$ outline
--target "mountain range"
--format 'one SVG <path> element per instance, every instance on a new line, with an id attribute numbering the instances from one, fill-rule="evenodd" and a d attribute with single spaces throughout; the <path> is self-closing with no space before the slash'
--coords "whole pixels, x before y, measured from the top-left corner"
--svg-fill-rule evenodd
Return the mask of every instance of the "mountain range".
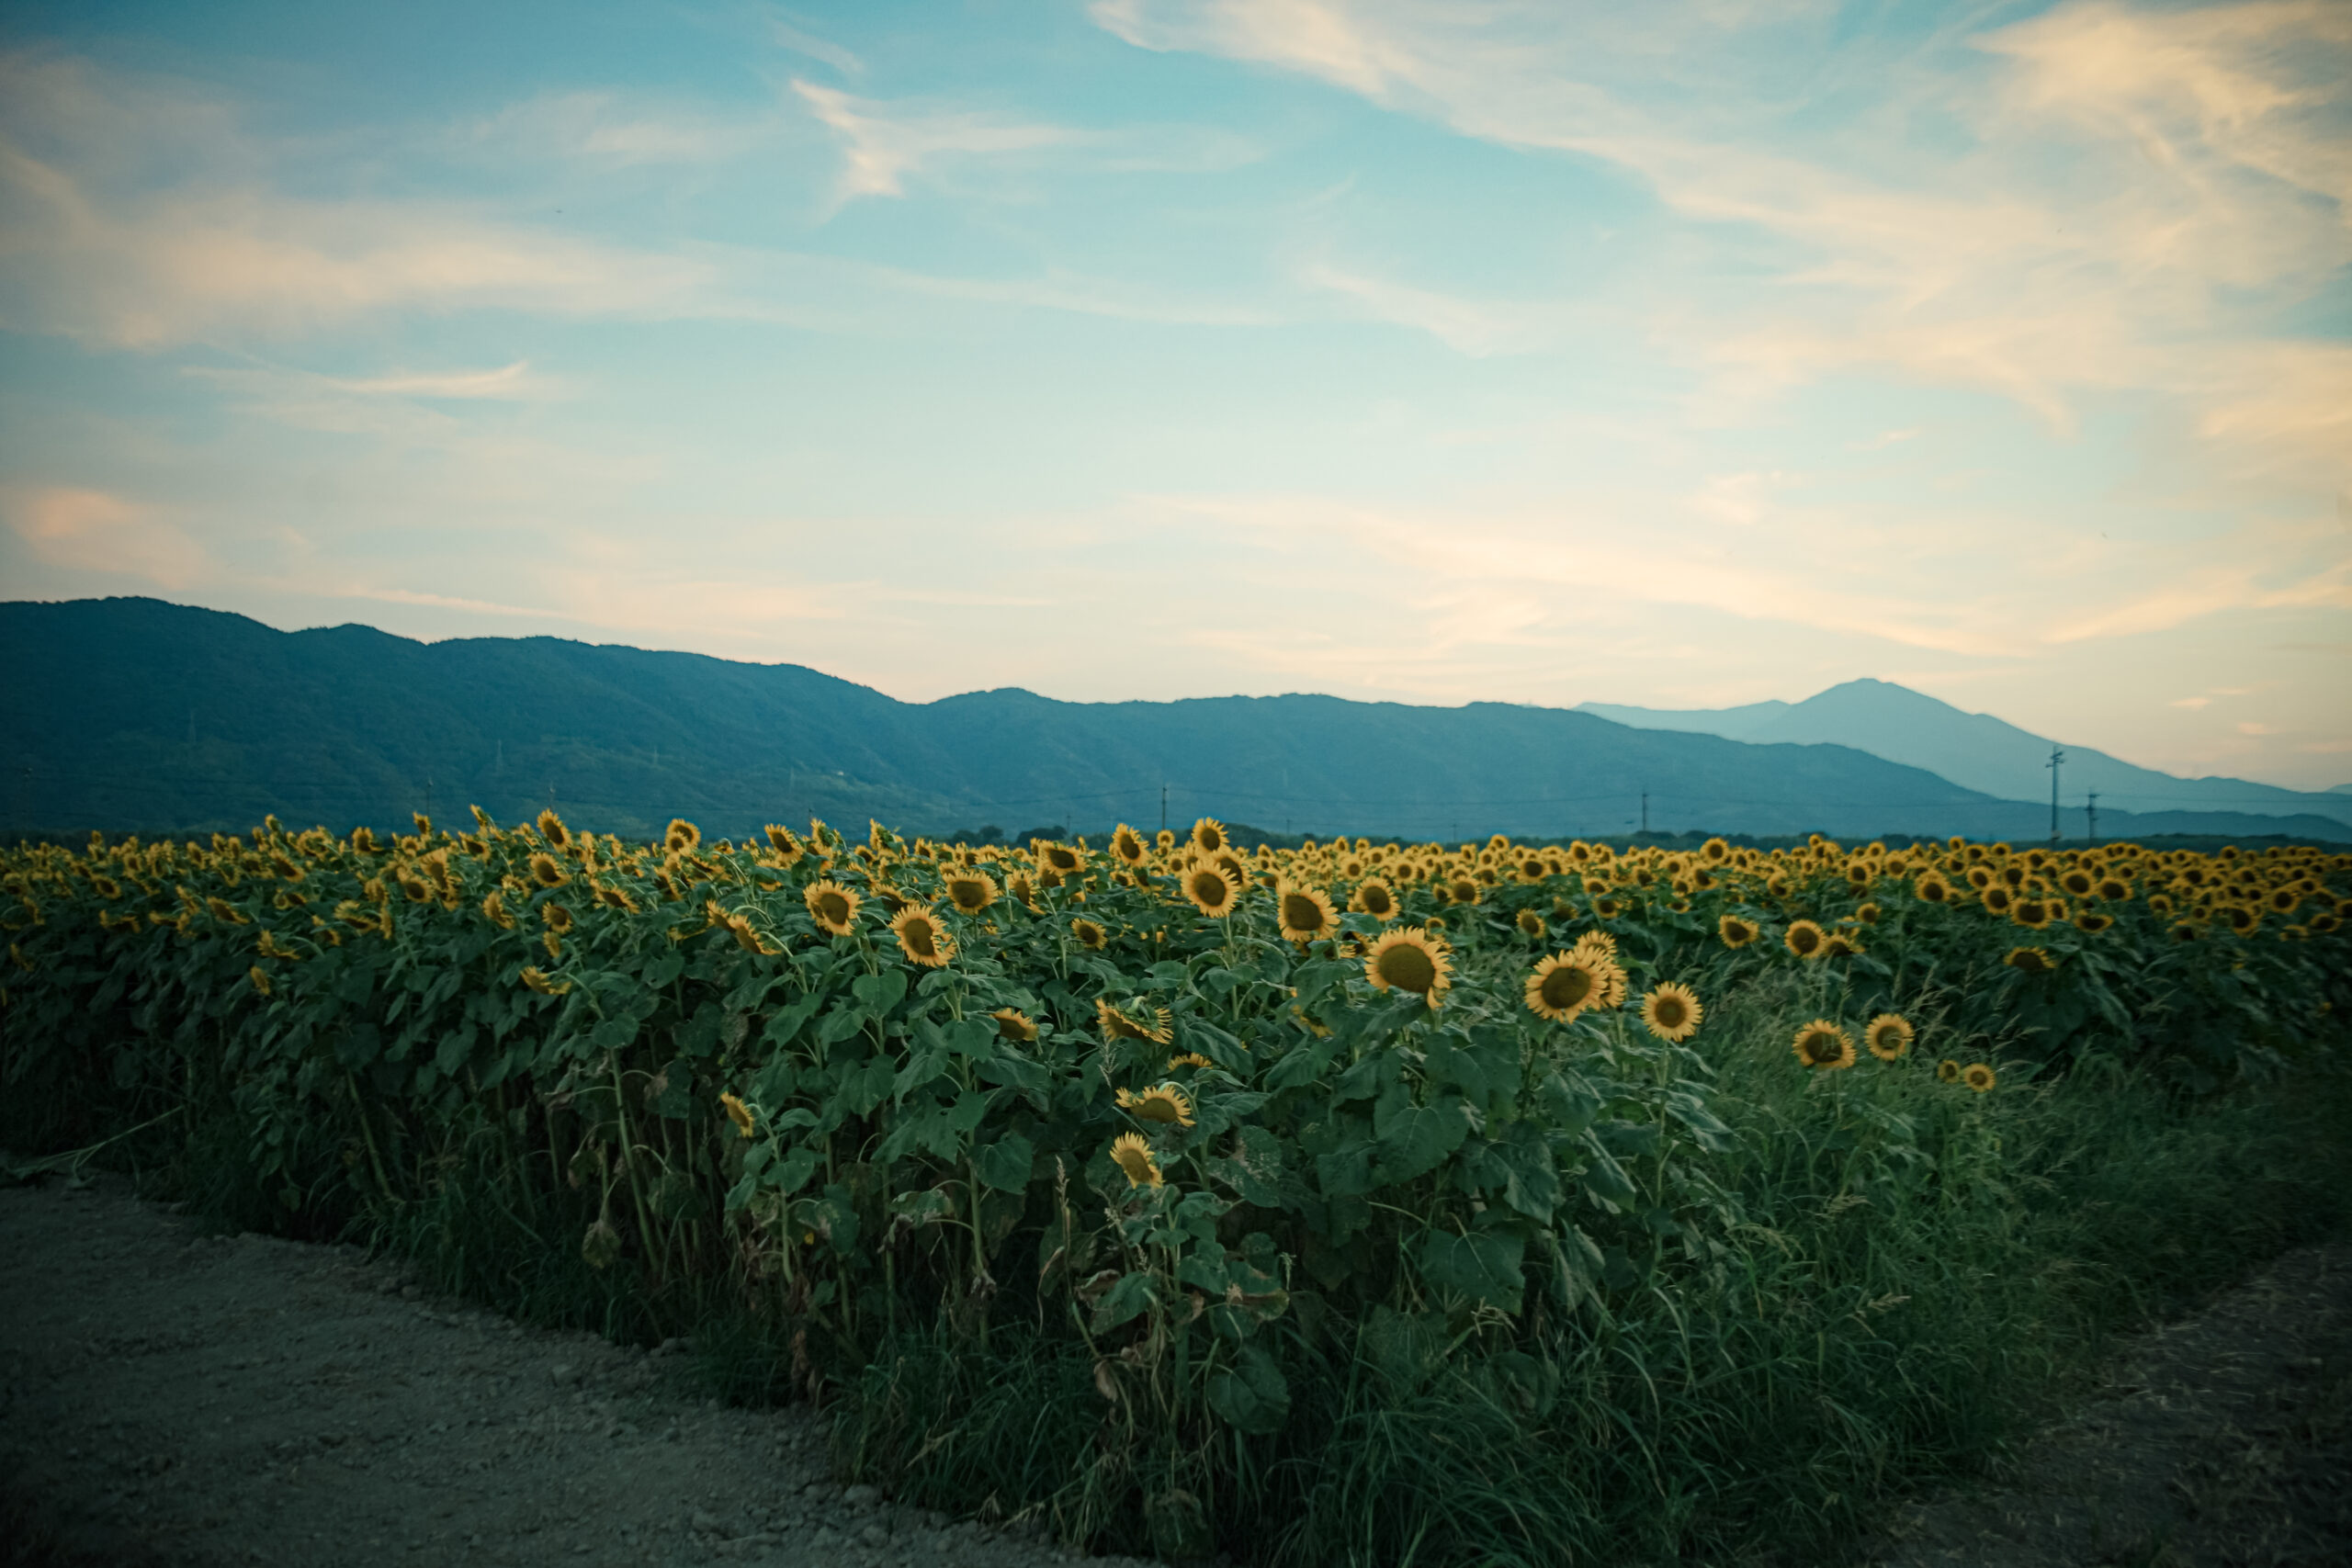
<path id="1" fill-rule="evenodd" d="M 1576 709 L 1636 728 L 1704 733 L 1753 743 L 1838 744 L 1861 749 L 1891 761 L 1926 769 L 1965 788 L 2007 799 L 2047 801 L 2051 789 L 2049 763 L 2054 742 L 1984 714 L 1972 714 L 1897 684 L 1862 678 L 1839 684 L 1796 704 L 1771 701 L 1723 709 L 1666 710 L 1586 702 Z M 2349 784 L 2327 793 L 2299 792 L 2233 778 L 2184 778 L 2130 764 L 2097 750 L 2064 742 L 2060 784 L 2062 804 L 2079 812 L 2093 791 L 2102 816 L 2114 809 L 2140 813 L 2212 809 L 2285 817 L 2312 813 L 2341 817 Z"/>
<path id="2" fill-rule="evenodd" d="M 1524 837 L 1622 835 L 1632 830 L 2047 838 L 2048 806 L 2003 798 L 1849 744 L 1738 739 L 1686 729 L 1631 726 L 1594 713 L 1492 703 L 1446 708 L 1299 695 L 1080 705 L 1009 688 L 912 704 L 812 670 L 542 637 L 414 641 L 357 625 L 285 633 L 239 615 L 146 599 L 0 603 L 0 719 L 14 740 L 0 783 L 0 826 L 24 829 L 238 830 L 273 811 L 292 825 L 402 825 L 411 810 L 458 820 L 469 804 L 510 822 L 552 804 L 575 826 L 637 835 L 679 814 L 726 835 L 814 815 L 855 829 L 870 816 L 915 832 L 1065 823 L 1079 832 L 1216 816 L 1287 830 L 1447 839 L 1499 830 Z M 2266 816 L 2219 810 L 2100 813 L 2102 837 L 2279 833 L 2352 841 L 2352 807 L 2336 796 L 2331 815 Z"/>

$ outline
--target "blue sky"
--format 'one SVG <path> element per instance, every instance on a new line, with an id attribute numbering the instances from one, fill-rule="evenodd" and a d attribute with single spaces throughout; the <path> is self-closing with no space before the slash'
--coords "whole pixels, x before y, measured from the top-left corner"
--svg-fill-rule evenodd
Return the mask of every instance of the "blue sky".
<path id="1" fill-rule="evenodd" d="M 10 598 L 147 592 L 296 626 L 359 620 L 417 637 L 549 634 L 813 665 L 912 700 L 1008 684 L 1080 700 L 1303 691 L 1421 703 L 1732 705 L 1875 675 L 2150 765 L 2323 788 L 2352 778 L 2352 11 L 2323 0 L 2221 6 L 1245 0 L 814 6 L 20 4 L 0 38 L 0 589 Z"/>

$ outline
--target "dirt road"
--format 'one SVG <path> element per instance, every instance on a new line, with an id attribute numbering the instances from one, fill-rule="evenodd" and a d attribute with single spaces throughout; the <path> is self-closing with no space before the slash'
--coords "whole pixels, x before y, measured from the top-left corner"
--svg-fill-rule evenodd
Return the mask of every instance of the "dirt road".
<path id="1" fill-rule="evenodd" d="M 953 1564 L 959 1568 L 1027 1568 L 1071 1561 L 1043 1541 L 908 1511 L 825 1478 L 820 1433 L 807 1413 L 727 1410 L 692 1395 L 682 1357 L 623 1352 L 593 1337 L 527 1330 L 474 1307 L 425 1297 L 394 1268 L 369 1265 L 356 1249 L 198 1235 L 197 1225 L 135 1199 L 121 1179 L 100 1175 L 91 1186 L 0 1189 L 0 1560 L 45 1564 L 310 1565 L 567 1564 Z"/>

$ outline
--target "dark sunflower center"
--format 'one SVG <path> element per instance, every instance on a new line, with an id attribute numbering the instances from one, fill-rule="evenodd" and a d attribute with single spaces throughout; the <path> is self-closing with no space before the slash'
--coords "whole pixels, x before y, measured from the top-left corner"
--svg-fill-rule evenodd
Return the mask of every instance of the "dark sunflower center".
<path id="1" fill-rule="evenodd" d="M 1400 943 L 1385 951 L 1376 962 L 1380 975 L 1390 986 L 1425 995 L 1435 983 L 1436 970 L 1431 955 L 1416 944 Z"/>
<path id="2" fill-rule="evenodd" d="M 908 945 L 917 955 L 924 957 L 933 956 L 936 952 L 936 932 L 929 921 L 920 919 L 908 922 L 903 931 Z"/>
<path id="3" fill-rule="evenodd" d="M 1364 890 L 1363 902 L 1367 911 L 1376 916 L 1385 915 L 1393 907 L 1385 888 L 1374 887 Z"/>
<path id="4" fill-rule="evenodd" d="M 1540 993 L 1546 1005 L 1555 1009 L 1566 1009 L 1582 1002 L 1593 990 L 1593 976 L 1579 965 L 1556 966 L 1546 975 L 1540 987 Z"/>
<path id="5" fill-rule="evenodd" d="M 1195 874 L 1192 881 L 1193 896 L 1201 903 L 1211 906 L 1221 906 L 1230 896 L 1230 886 L 1220 873 L 1205 870 Z"/>
<path id="6" fill-rule="evenodd" d="M 836 893 L 827 893 L 820 896 L 818 907 L 820 919 L 835 924 L 847 922 L 849 913 L 846 898 Z"/>
<path id="7" fill-rule="evenodd" d="M 1679 1029 L 1688 1018 L 1687 1009 L 1679 998 L 1661 996 L 1655 1004 L 1655 1016 L 1660 1027 L 1668 1030 Z"/>
<path id="8" fill-rule="evenodd" d="M 1282 918 L 1283 925 L 1291 930 L 1305 931 L 1318 931 L 1322 924 L 1321 908 L 1307 896 L 1293 893 L 1283 899 Z"/>
<path id="9" fill-rule="evenodd" d="M 1836 1036 L 1826 1031 L 1815 1031 L 1808 1034 L 1804 1043 L 1804 1051 L 1808 1060 L 1817 1063 L 1826 1063 L 1836 1060 L 1841 1054 Z"/>
<path id="10" fill-rule="evenodd" d="M 1819 946 L 1822 939 L 1818 933 L 1807 928 L 1802 927 L 1791 931 L 1791 943 L 1798 952 L 1808 953 Z"/>

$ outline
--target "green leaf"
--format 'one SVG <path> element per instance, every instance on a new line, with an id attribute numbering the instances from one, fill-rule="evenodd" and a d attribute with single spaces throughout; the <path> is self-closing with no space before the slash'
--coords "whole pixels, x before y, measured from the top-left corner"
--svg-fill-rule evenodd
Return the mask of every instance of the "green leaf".
<path id="1" fill-rule="evenodd" d="M 1464 1142 L 1470 1129 L 1464 1102 L 1458 1095 L 1445 1095 L 1428 1105 L 1398 1104 L 1385 1097 L 1375 1111 L 1380 1179 L 1390 1184 L 1409 1181 L 1436 1168 Z"/>
<path id="2" fill-rule="evenodd" d="M 1248 1124 L 1236 1130 L 1232 1155 L 1228 1157 L 1213 1157 L 1206 1163 L 1209 1176 L 1233 1189 L 1244 1202 L 1271 1209 L 1281 1205 L 1280 1183 L 1283 1178 L 1283 1144 L 1272 1130 Z"/>
<path id="3" fill-rule="evenodd" d="M 877 1018 L 886 1015 L 906 997 L 909 978 L 903 969 L 890 968 L 875 975 L 859 976 L 852 984 L 852 991 L 865 1010 Z"/>
<path id="4" fill-rule="evenodd" d="M 1424 1278 L 1438 1288 L 1473 1298 L 1511 1313 L 1520 1312 L 1523 1294 L 1524 1238 L 1510 1231 L 1489 1230 L 1460 1235 L 1432 1231 L 1419 1248 L 1419 1262 Z"/>
<path id="5" fill-rule="evenodd" d="M 1123 1275 L 1098 1302 L 1091 1315 L 1091 1330 L 1097 1334 L 1105 1333 L 1132 1319 L 1154 1304 L 1158 1299 L 1149 1272 L 1138 1271 Z"/>
<path id="6" fill-rule="evenodd" d="M 1034 1148 L 1030 1140 L 1017 1134 L 1009 1134 L 978 1150 L 975 1161 L 980 1181 L 989 1188 L 1010 1192 L 1023 1191 L 1031 1178 L 1035 1157 Z"/>
<path id="7" fill-rule="evenodd" d="M 1234 1367 L 1213 1373 L 1206 1385 L 1206 1398 L 1213 1412 L 1237 1430 L 1254 1435 L 1268 1435 L 1280 1431 L 1289 1419 L 1291 1402 L 1287 1383 L 1278 1364 L 1263 1347 L 1252 1342 L 1240 1347 Z"/>

